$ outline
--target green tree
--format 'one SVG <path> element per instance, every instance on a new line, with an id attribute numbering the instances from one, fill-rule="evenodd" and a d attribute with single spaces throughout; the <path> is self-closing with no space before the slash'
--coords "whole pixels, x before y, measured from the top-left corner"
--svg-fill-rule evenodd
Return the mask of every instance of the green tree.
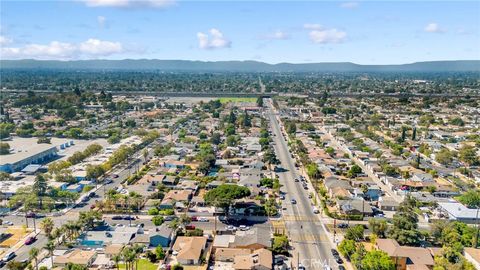
<path id="1" fill-rule="evenodd" d="M 259 107 L 263 107 L 263 98 L 262 97 L 258 97 L 256 101 L 257 106 Z"/>
<path id="2" fill-rule="evenodd" d="M 155 226 L 159 226 L 163 224 L 164 220 L 163 216 L 157 215 L 153 217 L 152 220 L 152 221 Z"/>
<path id="3" fill-rule="evenodd" d="M 395 270 L 396 268 L 394 263 L 388 254 L 382 251 L 374 250 L 373 251 L 367 252 L 364 257 L 361 261 L 361 269 L 364 270 Z"/>
<path id="4" fill-rule="evenodd" d="M 27 268 L 27 263 L 25 262 L 12 261 L 14 260 L 10 261 L 6 264 L 6 268 L 9 270 L 23 270 Z M 40 270 L 42 270 L 41 267 Z"/>
<path id="5" fill-rule="evenodd" d="M 217 145 L 221 143 L 221 135 L 219 133 L 215 132 L 216 133 L 213 133 L 210 140 L 212 144 Z"/>
<path id="6" fill-rule="evenodd" d="M 393 217 L 393 225 L 389 232 L 389 236 L 395 240 L 402 245 L 418 245 L 420 241 L 420 233 L 418 229 L 418 219 L 417 215 L 414 210 L 415 199 L 408 197 L 400 204 L 399 209 Z"/>
<path id="7" fill-rule="evenodd" d="M 470 208 L 479 208 L 480 206 L 480 190 L 471 189 L 469 190 L 458 197 L 458 200 L 465 205 Z"/>
<path id="8" fill-rule="evenodd" d="M 453 159 L 453 153 L 447 149 L 446 148 L 442 148 L 439 152 L 435 154 L 435 160 L 440 163 L 444 165 L 447 165 L 451 163 Z"/>
<path id="9" fill-rule="evenodd" d="M 321 177 L 321 173 L 319 169 L 318 170 L 318 165 L 315 163 L 308 163 L 306 167 L 306 171 L 308 176 L 313 179 L 319 179 Z"/>
<path id="10" fill-rule="evenodd" d="M 479 159 L 476 153 L 475 147 L 468 145 L 463 145 L 459 151 L 459 159 L 470 166 L 474 165 L 479 163 Z"/>
<path id="11" fill-rule="evenodd" d="M 345 239 L 339 244 L 338 249 L 341 254 L 347 258 L 350 258 L 355 252 L 357 247 L 356 246 L 356 241 L 347 239 Z"/>
<path id="12" fill-rule="evenodd" d="M 277 254 L 287 254 L 288 252 L 288 248 L 289 244 L 287 236 L 283 235 L 276 235 L 273 240 L 272 247 L 272 251 Z"/>
<path id="13" fill-rule="evenodd" d="M 162 246 L 157 246 L 155 249 L 155 253 L 158 260 L 163 260 L 165 257 L 165 253 Z"/>
<path id="14" fill-rule="evenodd" d="M 36 248 L 34 247 L 29 250 L 29 258 L 32 262 L 33 260 L 33 265 L 36 267 L 34 268 L 38 270 L 38 260 L 39 250 Z"/>
<path id="15" fill-rule="evenodd" d="M 209 191 L 205 194 L 204 199 L 207 204 L 226 209 L 227 213 L 229 208 L 234 202 L 235 200 L 240 199 L 246 197 L 250 195 L 250 190 L 246 187 L 235 185 L 231 185 L 223 184 Z"/>
<path id="16" fill-rule="evenodd" d="M 347 173 L 347 177 L 351 178 L 355 178 L 358 174 L 362 173 L 362 169 L 360 168 L 361 167 L 360 166 L 356 165 L 356 164 L 352 166 Z"/>
<path id="17" fill-rule="evenodd" d="M 43 230 L 46 236 L 47 236 L 50 240 L 52 235 L 51 235 L 54 228 L 54 224 L 52 219 L 50 217 L 46 217 L 48 218 L 43 219 L 40 224 L 41 229 Z"/>
<path id="18" fill-rule="evenodd" d="M 345 234 L 345 239 L 351 240 L 358 241 L 364 238 L 364 229 L 363 225 L 356 224 L 358 225 L 348 228 Z"/>
<path id="19" fill-rule="evenodd" d="M 369 219 L 369 227 L 372 232 L 373 233 L 379 237 L 381 238 L 385 238 L 388 227 L 387 223 L 385 219 L 379 219 L 371 218 L 373 219 Z"/>
<path id="20" fill-rule="evenodd" d="M 88 269 L 87 266 L 82 265 L 78 264 L 71 263 L 67 263 L 66 268 L 65 266 L 64 270 L 86 270 Z"/>
<path id="21" fill-rule="evenodd" d="M 5 155 L 10 153 L 10 145 L 7 143 L 0 142 L 0 155 Z"/>
<path id="22" fill-rule="evenodd" d="M 51 261 L 52 266 L 54 262 L 53 259 L 53 253 L 56 247 L 54 242 L 51 240 L 49 241 L 48 241 L 44 247 L 44 248 L 48 253 L 50 257 Z"/>

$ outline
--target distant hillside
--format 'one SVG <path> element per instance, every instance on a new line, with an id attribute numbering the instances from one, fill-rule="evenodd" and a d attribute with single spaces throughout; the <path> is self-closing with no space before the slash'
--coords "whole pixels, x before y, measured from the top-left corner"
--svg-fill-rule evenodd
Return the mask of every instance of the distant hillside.
<path id="1" fill-rule="evenodd" d="M 439 61 L 425 62 L 418 62 L 409 64 L 397 65 L 361 65 L 348 62 L 332 63 L 318 63 L 296 64 L 286 63 L 274 64 L 270 64 L 254 61 L 223 61 L 213 62 L 178 60 L 148 60 L 144 59 L 134 60 L 90 60 L 68 61 L 24 60 L 0 60 L 0 69 L 51 69 L 74 70 L 144 70 L 173 71 L 207 72 L 235 71 L 240 72 L 453 72 L 480 71 L 480 60 Z"/>

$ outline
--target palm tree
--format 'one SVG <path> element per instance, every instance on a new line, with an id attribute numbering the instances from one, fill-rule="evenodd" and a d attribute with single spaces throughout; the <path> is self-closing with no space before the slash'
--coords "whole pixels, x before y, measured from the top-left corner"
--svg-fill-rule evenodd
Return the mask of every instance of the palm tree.
<path id="1" fill-rule="evenodd" d="M 116 269 L 119 269 L 119 265 L 118 264 L 121 259 L 121 256 L 118 254 L 117 254 L 113 256 L 112 259 L 112 260 L 115 264 Z"/>
<path id="2" fill-rule="evenodd" d="M 40 225 L 42 229 L 45 233 L 50 240 L 52 236 L 52 232 L 54 228 L 54 224 L 52 219 L 48 217 L 47 216 L 40 224 Z"/>
<path id="3" fill-rule="evenodd" d="M 54 251 L 56 247 L 53 241 L 50 240 L 45 246 L 44 249 L 47 250 L 51 259 L 51 260 L 52 268 L 54 264 L 53 259 L 53 251 Z"/>
<path id="4" fill-rule="evenodd" d="M 38 264 L 37 259 L 39 254 L 39 250 L 37 248 L 33 247 L 34 248 L 30 249 L 29 254 L 29 259 L 32 261 L 34 261 L 35 269 L 38 270 Z"/>

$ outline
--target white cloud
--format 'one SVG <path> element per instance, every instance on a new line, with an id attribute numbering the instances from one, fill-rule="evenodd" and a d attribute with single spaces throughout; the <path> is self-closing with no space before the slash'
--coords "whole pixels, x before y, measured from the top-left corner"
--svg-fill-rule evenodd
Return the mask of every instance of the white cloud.
<path id="1" fill-rule="evenodd" d="M 176 1 L 172 0 L 83 0 L 87 6 L 92 7 L 115 7 L 119 8 L 136 7 L 147 7 L 162 8 L 174 5 Z"/>
<path id="2" fill-rule="evenodd" d="M 79 44 L 78 48 L 80 52 L 88 55 L 92 55 L 107 56 L 115 53 L 119 53 L 123 51 L 123 48 L 121 43 L 117 42 L 103 41 L 96 39 L 88 39 L 88 40 Z"/>
<path id="3" fill-rule="evenodd" d="M 359 5 L 359 3 L 357 2 L 345 2 L 341 4 L 340 7 L 342 8 L 349 9 L 353 9 L 358 7 Z"/>
<path id="4" fill-rule="evenodd" d="M 124 52 L 125 51 L 121 43 L 107 41 L 103 41 L 96 39 L 88 39 L 87 41 L 77 44 L 60 42 L 58 41 L 53 41 L 46 45 L 38 44 L 29 44 L 22 47 L 2 47 L 0 53 L 0 59 L 24 59 L 28 58 L 39 59 L 63 60 L 92 58 L 96 58 Z"/>
<path id="5" fill-rule="evenodd" d="M 231 45 L 231 41 L 230 41 L 224 37 L 223 33 L 218 30 L 218 29 L 213 28 L 209 30 L 209 34 L 207 34 L 200 32 L 197 33 L 197 37 L 199 42 L 199 47 L 202 49 L 212 49 L 229 48 Z"/>
<path id="6" fill-rule="evenodd" d="M 288 33 L 278 30 L 274 32 L 266 35 L 262 37 L 263 39 L 272 40 L 285 40 L 290 38 L 290 35 Z"/>
<path id="7" fill-rule="evenodd" d="M 106 23 L 106 17 L 102 16 L 97 16 L 97 21 L 100 28 L 104 28 L 104 27 Z"/>
<path id="8" fill-rule="evenodd" d="M 1 36 L 0 34 L 0 46 L 8 45 L 9 44 L 13 42 L 13 40 L 5 36 Z"/>
<path id="9" fill-rule="evenodd" d="M 323 28 L 324 27 L 319 24 L 312 24 L 308 23 L 303 25 L 304 29 L 311 30 L 322 30 Z"/>
<path id="10" fill-rule="evenodd" d="M 440 27 L 437 23 L 429 23 L 429 24 L 425 26 L 424 31 L 430 33 L 443 33 L 446 31 Z"/>
<path id="11" fill-rule="evenodd" d="M 313 30 L 309 32 L 309 36 L 310 40 L 314 43 L 320 44 L 337 43 L 341 43 L 345 40 L 347 36 L 346 32 L 340 31 L 334 28 L 331 29 Z"/>

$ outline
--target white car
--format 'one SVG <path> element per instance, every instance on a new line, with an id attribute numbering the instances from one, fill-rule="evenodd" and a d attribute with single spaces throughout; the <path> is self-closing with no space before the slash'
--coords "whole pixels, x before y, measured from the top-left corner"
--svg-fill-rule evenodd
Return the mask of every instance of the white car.
<path id="1" fill-rule="evenodd" d="M 241 231 L 246 231 L 250 229 L 251 228 L 245 225 L 240 225 L 239 228 Z"/>
<path id="2" fill-rule="evenodd" d="M 2 260 L 3 262 L 7 262 L 11 260 L 16 256 L 15 252 L 11 252 L 9 253 L 8 253 L 4 256 Z"/>
<path id="3" fill-rule="evenodd" d="M 204 217 L 200 217 L 196 220 L 199 222 L 209 222 L 208 218 Z"/>
<path id="4" fill-rule="evenodd" d="M 226 230 L 231 231 L 235 231 L 238 229 L 234 226 L 230 225 L 228 225 L 226 229 Z"/>

